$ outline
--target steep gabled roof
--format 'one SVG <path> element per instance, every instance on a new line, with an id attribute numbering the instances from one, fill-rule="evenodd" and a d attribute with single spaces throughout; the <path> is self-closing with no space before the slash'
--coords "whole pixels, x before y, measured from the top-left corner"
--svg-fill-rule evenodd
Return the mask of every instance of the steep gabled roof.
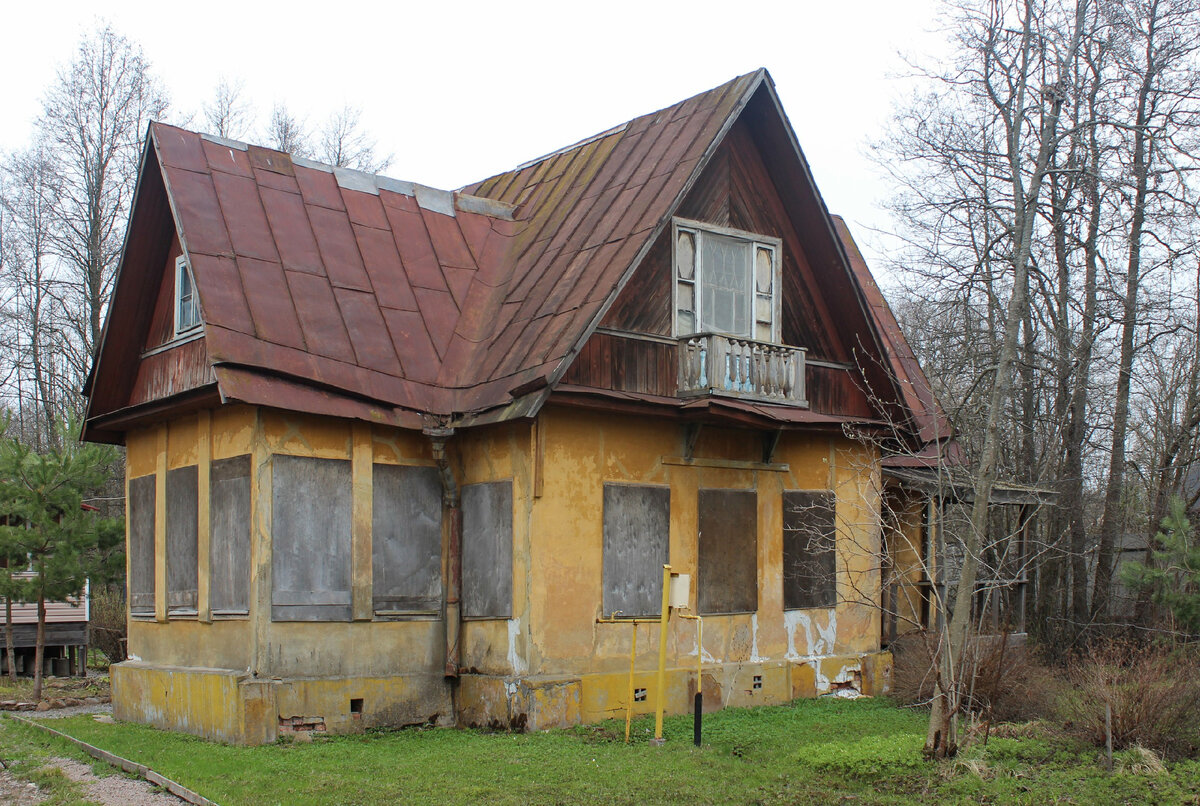
<path id="1" fill-rule="evenodd" d="M 885 356 L 899 385 L 896 399 L 923 432 L 933 398 L 905 392 L 903 379 L 920 372 L 892 321 L 863 295 L 864 268 L 851 267 L 765 70 L 760 70 L 454 193 L 336 168 L 155 123 L 150 129 L 124 256 L 90 392 L 87 433 L 94 438 L 113 437 L 104 424 L 126 403 L 132 378 L 131 340 L 117 331 L 144 331 L 146 287 L 162 269 L 164 222 L 171 221 L 192 267 L 202 311 L 207 352 L 220 398 L 409 426 L 480 423 L 531 415 L 541 405 L 663 228 L 741 113 L 768 119 L 768 135 L 790 170 L 781 192 L 826 235 L 813 249 L 838 271 L 831 291 L 852 308 L 843 325 L 873 343 L 869 351 Z"/>

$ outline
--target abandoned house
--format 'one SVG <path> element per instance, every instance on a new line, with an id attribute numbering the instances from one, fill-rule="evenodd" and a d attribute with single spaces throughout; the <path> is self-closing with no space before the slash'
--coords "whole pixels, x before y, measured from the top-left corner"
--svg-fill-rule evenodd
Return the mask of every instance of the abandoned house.
<path id="1" fill-rule="evenodd" d="M 542 728 L 623 715 L 629 695 L 630 643 L 637 640 L 635 714 L 654 708 L 659 633 L 632 620 L 659 615 L 664 563 L 691 577 L 685 615 L 703 617 L 703 646 L 694 619 L 671 618 L 667 641 L 666 710 L 685 713 L 699 684 L 709 707 L 774 703 L 851 687 L 868 694 L 886 688 L 891 660 L 880 648 L 881 459 L 893 453 L 935 462 L 950 430 L 843 222 L 827 213 L 767 71 L 761 70 L 455 192 L 338 168 L 161 124 L 151 125 L 109 318 L 89 385 L 85 437 L 127 448 L 129 660 L 111 669 L 116 716 L 241 744 L 271 741 L 283 732 L 432 722 Z"/>

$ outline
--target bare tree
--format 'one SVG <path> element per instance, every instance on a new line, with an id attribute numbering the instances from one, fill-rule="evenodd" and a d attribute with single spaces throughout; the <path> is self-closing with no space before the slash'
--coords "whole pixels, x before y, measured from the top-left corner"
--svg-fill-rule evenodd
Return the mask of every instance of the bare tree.
<path id="1" fill-rule="evenodd" d="M 265 136 L 268 144 L 276 150 L 306 158 L 312 151 L 308 131 L 303 121 L 296 118 L 282 103 L 276 103 L 272 109 Z"/>
<path id="2" fill-rule="evenodd" d="M 7 260 L 3 280 L 9 290 L 4 311 L 15 326 L 14 337 L 6 345 L 4 360 L 11 362 L 10 377 L 16 376 L 18 430 L 40 450 L 52 437 L 61 402 L 71 391 L 63 388 L 64 380 L 56 369 L 56 357 L 62 346 L 59 329 L 61 319 L 54 276 L 53 229 L 61 192 L 53 161 L 43 141 L 26 151 L 13 155 L 4 167 L 7 176 L 6 191 L 0 201 L 7 216 Z M 33 422 L 26 424 L 23 417 L 28 406 Z"/>
<path id="3" fill-rule="evenodd" d="M 77 389 L 89 370 L 92 356 L 98 344 L 136 178 L 142 136 L 150 119 L 162 116 L 167 106 L 166 95 L 152 75 L 140 48 L 107 26 L 82 42 L 73 62 L 62 70 L 46 94 L 38 127 L 45 140 L 60 182 L 54 233 L 54 251 L 63 263 L 59 284 L 62 306 L 72 338 L 64 344 L 66 364 Z"/>
<path id="4" fill-rule="evenodd" d="M 209 132 L 225 138 L 240 140 L 245 138 L 248 132 L 250 120 L 250 107 L 243 97 L 243 84 L 241 80 L 230 82 L 226 77 L 222 77 L 214 89 L 212 98 L 202 105 L 204 120 Z"/>
<path id="5" fill-rule="evenodd" d="M 350 168 L 371 173 L 381 173 L 391 162 L 392 156 L 379 157 L 375 152 L 376 143 L 363 132 L 360 125 L 361 110 L 345 105 L 341 110 L 332 114 L 321 129 L 316 158 L 333 166 Z"/>
<path id="6" fill-rule="evenodd" d="M 1200 47 L 1200 6 L 1191 0 L 1138 0 L 1116 5 L 1109 10 L 1118 64 L 1133 85 L 1133 109 L 1123 128 L 1130 134 L 1129 161 L 1125 183 L 1128 213 L 1127 256 L 1121 319 L 1120 354 L 1114 404 L 1110 457 L 1103 516 L 1099 538 L 1091 614 L 1096 617 L 1107 614 L 1116 539 L 1125 522 L 1122 502 L 1125 489 L 1126 445 L 1137 332 L 1142 323 L 1139 295 L 1147 269 L 1143 246 L 1147 225 L 1157 216 L 1176 214 L 1188 191 L 1174 180 L 1172 150 L 1177 144 L 1175 128 L 1195 125 L 1200 114 L 1200 73 L 1192 65 L 1191 55 Z M 1194 207 L 1184 203 L 1188 215 L 1194 215 Z"/>

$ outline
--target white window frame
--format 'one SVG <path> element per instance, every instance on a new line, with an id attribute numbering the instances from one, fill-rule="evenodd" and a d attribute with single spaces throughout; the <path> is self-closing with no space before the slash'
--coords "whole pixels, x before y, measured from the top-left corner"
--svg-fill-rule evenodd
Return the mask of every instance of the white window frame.
<path id="1" fill-rule="evenodd" d="M 176 337 L 188 334 L 198 329 L 202 324 L 202 320 L 195 280 L 186 256 L 180 255 L 176 260 L 173 318 L 174 324 L 174 333 Z M 192 324 L 181 324 L 181 305 L 183 304 L 181 282 L 185 272 L 191 288 L 190 304 L 194 312 L 195 320 Z"/>
<path id="2" fill-rule="evenodd" d="M 750 333 L 723 334 L 753 341 L 762 341 L 757 335 L 756 301 L 758 297 L 756 282 L 757 249 L 770 251 L 772 264 L 770 343 L 779 344 L 781 340 L 781 262 L 782 240 L 779 238 L 687 219 L 677 218 L 672 220 L 671 267 L 672 308 L 671 312 L 672 332 L 676 339 L 705 332 L 702 328 L 702 240 L 706 233 L 732 238 L 745 242 L 751 253 L 749 266 L 747 321 L 750 327 Z M 680 232 L 692 232 L 694 239 L 694 270 L 692 279 L 695 328 L 692 332 L 682 332 L 679 327 L 678 306 L 680 280 L 677 259 Z"/>

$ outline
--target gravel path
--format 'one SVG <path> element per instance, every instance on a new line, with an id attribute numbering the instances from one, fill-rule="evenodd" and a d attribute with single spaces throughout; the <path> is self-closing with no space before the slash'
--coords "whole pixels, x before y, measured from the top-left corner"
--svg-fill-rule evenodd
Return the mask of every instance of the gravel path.
<path id="1" fill-rule="evenodd" d="M 119 774 L 103 777 L 96 776 L 88 765 L 71 759 L 55 758 L 50 762 L 59 767 L 70 780 L 81 783 L 84 791 L 84 797 L 104 806 L 178 806 L 186 802 L 166 792 L 157 789 L 145 780 L 129 778 Z"/>
<path id="2" fill-rule="evenodd" d="M 106 714 L 111 715 L 112 711 L 111 703 L 101 704 L 72 706 L 40 712 L 26 712 L 18 715 L 23 717 L 38 720 L 61 718 L 84 714 Z"/>
<path id="3" fill-rule="evenodd" d="M 43 802 L 45 798 L 39 791 L 35 784 L 18 779 L 5 769 L 0 768 L 0 802 L 9 806 L 34 806 Z"/>

